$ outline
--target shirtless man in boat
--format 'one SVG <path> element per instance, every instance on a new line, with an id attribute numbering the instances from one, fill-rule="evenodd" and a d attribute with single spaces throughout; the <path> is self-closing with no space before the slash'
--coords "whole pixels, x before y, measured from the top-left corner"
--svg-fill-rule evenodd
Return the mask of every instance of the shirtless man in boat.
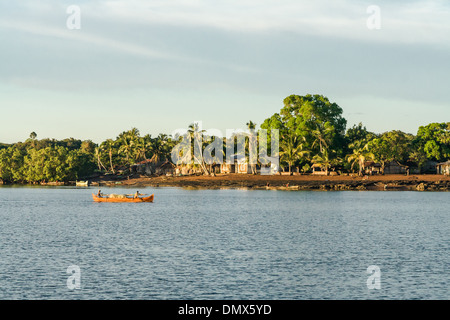
<path id="1" fill-rule="evenodd" d="M 98 190 L 97 197 L 100 197 L 101 199 L 102 195 L 101 190 Z"/>
<path id="2" fill-rule="evenodd" d="M 134 196 L 134 199 L 138 198 L 140 194 L 139 191 L 137 191 Z"/>

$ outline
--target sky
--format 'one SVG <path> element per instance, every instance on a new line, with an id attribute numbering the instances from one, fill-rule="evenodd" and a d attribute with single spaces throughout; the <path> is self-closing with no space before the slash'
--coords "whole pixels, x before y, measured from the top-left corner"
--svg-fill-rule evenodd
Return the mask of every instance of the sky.
<path id="1" fill-rule="evenodd" d="M 419 126 L 450 121 L 450 3 L 446 1 L 426 1 L 284 0 L 152 0 L 70 1 L 0 0 L 0 142 L 9 143 L 26 140 L 33 130 L 39 138 L 65 138 L 90 139 L 97 143 L 135 127 L 143 134 L 171 133 L 196 121 L 202 121 L 203 128 L 220 130 L 244 128 L 249 119 L 259 124 L 283 107 L 283 99 L 290 95 L 322 94 L 342 108 L 349 127 L 361 122 L 371 131 L 379 133 L 391 130 L 400 130 L 415 134 Z M 79 17 L 67 10 L 73 4 L 79 8 Z M 375 5 L 379 15 L 372 9 Z"/>

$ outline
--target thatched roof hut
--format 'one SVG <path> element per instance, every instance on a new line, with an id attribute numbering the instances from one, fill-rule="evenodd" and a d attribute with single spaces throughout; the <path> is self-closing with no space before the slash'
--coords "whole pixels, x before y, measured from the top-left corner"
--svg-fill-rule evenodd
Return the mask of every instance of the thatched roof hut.
<path id="1" fill-rule="evenodd" d="M 438 174 L 449 175 L 450 175 L 450 159 L 449 161 L 441 163 L 439 163 L 436 165 L 437 171 Z"/>

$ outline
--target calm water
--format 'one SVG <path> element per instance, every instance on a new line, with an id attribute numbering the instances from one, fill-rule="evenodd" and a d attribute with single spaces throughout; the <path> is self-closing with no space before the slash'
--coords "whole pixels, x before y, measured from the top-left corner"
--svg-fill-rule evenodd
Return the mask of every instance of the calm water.
<path id="1" fill-rule="evenodd" d="M 155 193 L 155 202 L 151 204 L 127 204 L 93 203 L 90 195 L 97 189 L 77 188 L 24 188 L 0 187 L 0 299 L 449 299 L 450 193 L 400 192 L 304 192 L 225 190 L 187 190 L 172 188 L 140 189 L 140 193 Z M 81 290 L 69 290 L 67 267 L 78 265 L 81 271 Z M 369 290 L 367 267 L 377 265 L 381 271 L 381 290 Z M 102 188 L 103 192 L 132 193 L 136 190 Z"/>

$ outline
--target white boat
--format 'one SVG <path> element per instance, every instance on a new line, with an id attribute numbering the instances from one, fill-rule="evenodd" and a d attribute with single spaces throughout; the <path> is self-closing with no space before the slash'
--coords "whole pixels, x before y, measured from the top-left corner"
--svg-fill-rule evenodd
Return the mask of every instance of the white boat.
<path id="1" fill-rule="evenodd" d="M 87 181 L 76 181 L 76 186 L 81 187 L 87 187 L 89 186 L 89 182 Z"/>

